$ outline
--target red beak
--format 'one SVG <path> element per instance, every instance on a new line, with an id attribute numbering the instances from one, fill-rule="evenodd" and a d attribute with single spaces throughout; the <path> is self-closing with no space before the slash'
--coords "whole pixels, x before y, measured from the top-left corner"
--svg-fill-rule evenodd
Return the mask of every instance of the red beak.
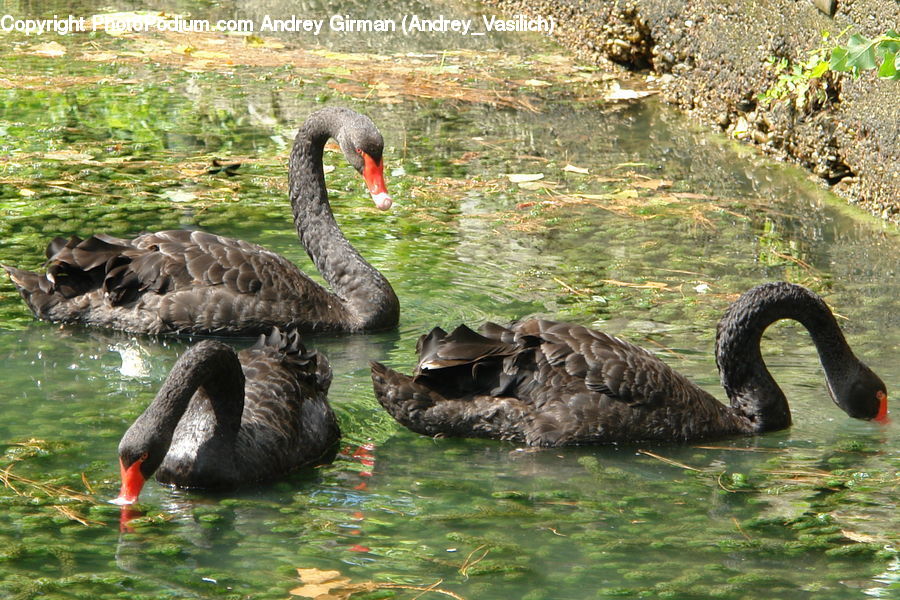
<path id="1" fill-rule="evenodd" d="M 140 469 L 144 459 L 137 460 L 133 464 L 126 468 L 120 459 L 121 487 L 119 496 L 111 502 L 121 505 L 127 505 L 134 504 L 137 500 L 145 481 L 145 479 Z"/>
<path id="2" fill-rule="evenodd" d="M 878 414 L 874 417 L 874 421 L 885 424 L 891 422 L 887 414 L 888 412 L 888 398 L 886 393 L 880 391 L 876 394 L 876 398 L 880 400 L 880 404 Z"/>
<path id="3" fill-rule="evenodd" d="M 376 162 L 371 156 L 364 152 L 360 152 L 364 160 L 363 175 L 366 185 L 377 207 L 382 210 L 386 210 L 390 208 L 392 204 L 392 200 L 387 190 L 383 172 L 383 159 Z"/>

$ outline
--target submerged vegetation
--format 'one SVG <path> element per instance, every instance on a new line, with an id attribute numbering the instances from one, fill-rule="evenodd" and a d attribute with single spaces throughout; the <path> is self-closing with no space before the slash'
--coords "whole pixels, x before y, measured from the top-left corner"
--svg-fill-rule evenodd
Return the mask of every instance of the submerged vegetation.
<path id="1" fill-rule="evenodd" d="M 153 485 L 139 516 L 120 529 L 120 509 L 105 502 L 118 490 L 115 445 L 129 423 L 140 413 L 185 343 L 35 324 L 7 279 L 0 280 L 0 354 L 6 395 L 0 433 L 0 596 L 15 598 L 526 598 L 759 598 L 846 598 L 848 594 L 895 595 L 900 588 L 897 449 L 891 430 L 847 421 L 827 402 L 814 359 L 796 325 L 777 328 L 765 347 L 792 402 L 797 425 L 791 432 L 691 446 L 572 448 L 533 452 L 494 442 L 425 439 L 398 429 L 372 399 L 366 364 L 371 358 L 406 367 L 417 335 L 432 327 L 541 315 L 595 324 L 653 349 L 704 386 L 716 388 L 712 347 L 716 320 L 737 293 L 764 279 L 787 279 L 810 286 L 854 317 L 844 324 L 860 354 L 888 373 L 896 347 L 896 235 L 844 215 L 798 175 L 694 128 L 650 99 L 640 82 L 617 81 L 539 44 L 506 51 L 475 50 L 382 54 L 302 49 L 268 38 L 166 33 L 96 34 L 47 39 L 4 34 L 0 77 L 0 262 L 40 269 L 45 245 L 52 237 L 193 227 L 253 240 L 308 266 L 292 230 L 287 202 L 286 155 L 296 123 L 321 103 L 346 103 L 371 114 L 385 135 L 388 185 L 398 204 L 386 215 L 364 203 L 357 179 L 336 152 L 326 152 L 328 190 L 346 235 L 394 282 L 404 310 L 399 333 L 310 340 L 336 367 L 332 399 L 346 437 L 337 462 L 270 487 L 227 494 L 182 493 Z"/>

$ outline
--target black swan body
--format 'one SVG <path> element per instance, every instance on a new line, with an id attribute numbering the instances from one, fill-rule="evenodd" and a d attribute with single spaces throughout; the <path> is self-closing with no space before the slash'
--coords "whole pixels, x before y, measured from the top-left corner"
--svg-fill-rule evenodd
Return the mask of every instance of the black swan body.
<path id="1" fill-rule="evenodd" d="M 724 405 L 644 349 L 609 335 L 577 325 L 541 320 L 527 320 L 505 328 L 488 322 L 480 335 L 462 325 L 449 334 L 438 328 L 418 340 L 419 362 L 414 376 L 403 375 L 374 362 L 371 369 L 376 397 L 397 421 L 419 434 L 493 438 L 538 446 L 612 443 L 645 440 L 678 441 L 780 430 L 792 424 L 787 400 L 765 366 L 760 351 L 761 336 L 768 325 L 780 319 L 796 319 L 807 328 L 818 351 L 832 398 L 850 417 L 887 421 L 887 392 L 881 379 L 854 356 L 827 305 L 814 293 L 799 285 L 771 282 L 748 291 L 731 305 L 717 327 L 716 360 L 731 406 Z"/>
<path id="2" fill-rule="evenodd" d="M 327 139 L 336 138 L 349 163 L 362 175 L 377 207 L 385 210 L 392 204 L 383 179 L 383 138 L 369 118 L 345 108 L 329 107 L 311 114 L 298 131 L 290 157 L 289 185 L 294 221 L 301 242 L 332 291 L 320 286 L 286 259 L 255 244 L 198 231 L 177 230 L 143 234 L 129 241 L 99 233 L 85 240 L 56 238 L 47 248 L 48 263 L 46 275 L 4 266 L 32 312 L 40 319 L 65 323 L 77 323 L 151 334 L 175 333 L 250 336 L 267 332 L 274 326 L 312 330 L 365 331 L 392 328 L 398 323 L 399 302 L 387 279 L 361 257 L 340 231 L 328 202 L 322 158 Z"/>
<path id="3" fill-rule="evenodd" d="M 268 335 L 262 335 L 256 345 L 237 354 L 229 345 L 207 339 L 193 346 L 179 358 L 153 401 L 124 434 L 119 446 L 122 487 L 117 503 L 130 504 L 136 501 L 145 481 L 155 473 L 159 481 L 177 486 L 201 488 L 228 488 L 254 482 L 274 479 L 302 466 L 325 463 L 333 458 L 340 432 L 335 416 L 326 398 L 331 379 L 331 370 L 326 359 L 320 353 L 305 351 L 295 330 L 286 334 L 275 329 Z"/>

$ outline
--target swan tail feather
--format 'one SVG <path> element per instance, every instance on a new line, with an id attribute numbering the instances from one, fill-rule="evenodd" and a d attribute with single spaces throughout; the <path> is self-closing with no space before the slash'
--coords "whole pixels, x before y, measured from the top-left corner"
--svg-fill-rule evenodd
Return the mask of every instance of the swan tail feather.
<path id="1" fill-rule="evenodd" d="M 280 355 L 284 364 L 300 377 L 311 380 L 322 393 L 328 392 L 332 379 L 332 370 L 326 357 L 321 353 L 315 350 L 309 351 L 303 344 L 299 331 L 294 327 L 290 326 L 283 329 L 274 326 L 268 334 L 261 334 L 252 349 L 274 352 Z"/>
<path id="2" fill-rule="evenodd" d="M 442 432 L 435 429 L 427 414 L 429 410 L 444 399 L 425 385 L 408 376 L 393 370 L 378 362 L 371 362 L 371 373 L 375 395 L 379 402 L 398 422 L 416 432 L 428 435 L 436 435 Z"/>
<path id="3" fill-rule="evenodd" d="M 497 397 L 489 395 L 470 395 L 462 397 L 445 397 L 440 389 L 436 389 L 427 378 L 411 377 L 397 372 L 374 361 L 371 365 L 374 392 L 379 402 L 398 422 L 416 433 L 431 436 L 472 437 L 491 438 L 542 445 L 540 441 L 529 441 L 529 420 L 523 403 L 513 397 Z"/>
<path id="4" fill-rule="evenodd" d="M 5 265 L 2 265 L 21 296 L 33 314 L 38 318 L 49 318 L 53 308 L 60 302 L 61 298 L 53 292 L 53 283 L 45 277 L 47 276 Z"/>

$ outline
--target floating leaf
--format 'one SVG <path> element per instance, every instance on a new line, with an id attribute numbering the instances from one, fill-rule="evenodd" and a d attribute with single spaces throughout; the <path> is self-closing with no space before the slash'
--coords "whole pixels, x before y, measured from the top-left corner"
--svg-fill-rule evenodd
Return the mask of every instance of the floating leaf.
<path id="1" fill-rule="evenodd" d="M 327 66 L 319 70 L 320 72 L 329 74 L 334 75 L 343 76 L 347 76 L 351 74 L 351 70 L 349 68 L 341 66 Z"/>
<path id="2" fill-rule="evenodd" d="M 544 175 L 543 173 L 519 173 L 515 174 L 506 174 L 506 176 L 510 182 L 515 183 L 522 183 L 536 181 L 543 179 Z"/>
<path id="3" fill-rule="evenodd" d="M 251 47 L 275 49 L 281 49 L 285 47 L 282 43 L 273 40 L 261 38 L 260 36 L 254 35 L 245 36 L 244 41 L 245 45 Z"/>
<path id="4" fill-rule="evenodd" d="M 173 48 L 171 52 L 178 54 L 192 55 L 196 49 L 195 47 L 189 44 L 183 44 Z"/>
<path id="5" fill-rule="evenodd" d="M 528 181 L 517 184 L 520 188 L 528 190 L 551 189 L 558 187 L 558 183 L 553 182 L 539 181 Z"/>
<path id="6" fill-rule="evenodd" d="M 167 190 L 162 195 L 170 201 L 180 203 L 189 202 L 196 199 L 196 194 L 181 190 Z"/>
<path id="7" fill-rule="evenodd" d="M 613 82 L 605 94 L 604 92 L 603 98 L 608 101 L 618 101 L 638 99 L 658 93 L 657 91 L 649 90 L 633 90 L 622 88 L 617 82 Z"/>
<path id="8" fill-rule="evenodd" d="M 222 60 L 229 59 L 231 55 L 227 53 L 223 52 L 217 52 L 201 50 L 196 50 L 191 53 L 191 57 L 203 59 Z"/>
<path id="9" fill-rule="evenodd" d="M 596 200 L 600 201 L 612 199 L 610 194 L 589 194 L 579 193 L 577 194 L 573 194 L 574 197 L 583 199 L 588 200 Z"/>
<path id="10" fill-rule="evenodd" d="M 617 199 L 622 199 L 635 198 L 639 195 L 637 191 L 633 189 L 623 189 L 612 194 L 612 198 Z"/>
<path id="11" fill-rule="evenodd" d="M 632 182 L 632 186 L 638 188 L 654 190 L 671 187 L 673 183 L 671 180 L 657 179 L 638 179 Z"/>
<path id="12" fill-rule="evenodd" d="M 703 194 L 687 192 L 676 192 L 671 194 L 671 196 L 680 199 L 707 200 L 716 199 L 712 196 Z"/>
<path id="13" fill-rule="evenodd" d="M 298 574 L 304 585 L 290 590 L 290 595 L 322 600 L 330 596 L 338 598 L 347 596 L 332 596 L 330 592 L 336 588 L 340 589 L 350 582 L 350 578 L 342 577 L 340 572 L 335 570 L 325 571 L 313 568 L 297 568 Z"/>
<path id="14" fill-rule="evenodd" d="M 336 570 L 325 571 L 314 568 L 298 568 L 297 570 L 300 578 L 304 583 L 315 584 L 320 584 L 327 581 L 343 579 L 340 572 Z"/>
<path id="15" fill-rule="evenodd" d="M 389 589 L 398 590 L 409 590 L 421 592 L 417 598 L 426 593 L 432 593 L 441 594 L 457 600 L 465 600 L 460 596 L 453 592 L 439 588 L 440 580 L 429 586 L 422 586 L 388 583 L 378 583 L 371 581 L 352 583 L 350 579 L 342 576 L 338 571 L 324 571 L 313 568 L 297 568 L 298 573 L 304 585 L 290 590 L 290 595 L 320 600 L 347 600 L 355 594 Z"/>
<path id="16" fill-rule="evenodd" d="M 66 54 L 66 48 L 57 42 L 52 41 L 31 46 L 29 53 L 40 56 L 51 57 L 59 57 Z"/>
<path id="17" fill-rule="evenodd" d="M 119 56 L 116 54 L 111 52 L 93 51 L 85 51 L 78 57 L 82 60 L 97 62 L 110 62 L 116 60 Z"/>
<path id="18" fill-rule="evenodd" d="M 80 161 L 89 160 L 93 158 L 90 154 L 69 150 L 61 150 L 52 152 L 44 153 L 42 157 L 49 160 L 72 161 Z"/>
<path id="19" fill-rule="evenodd" d="M 863 543 L 885 543 L 885 541 L 869 534 L 859 533 L 847 530 L 841 530 L 841 534 L 847 539 L 854 542 Z"/>

